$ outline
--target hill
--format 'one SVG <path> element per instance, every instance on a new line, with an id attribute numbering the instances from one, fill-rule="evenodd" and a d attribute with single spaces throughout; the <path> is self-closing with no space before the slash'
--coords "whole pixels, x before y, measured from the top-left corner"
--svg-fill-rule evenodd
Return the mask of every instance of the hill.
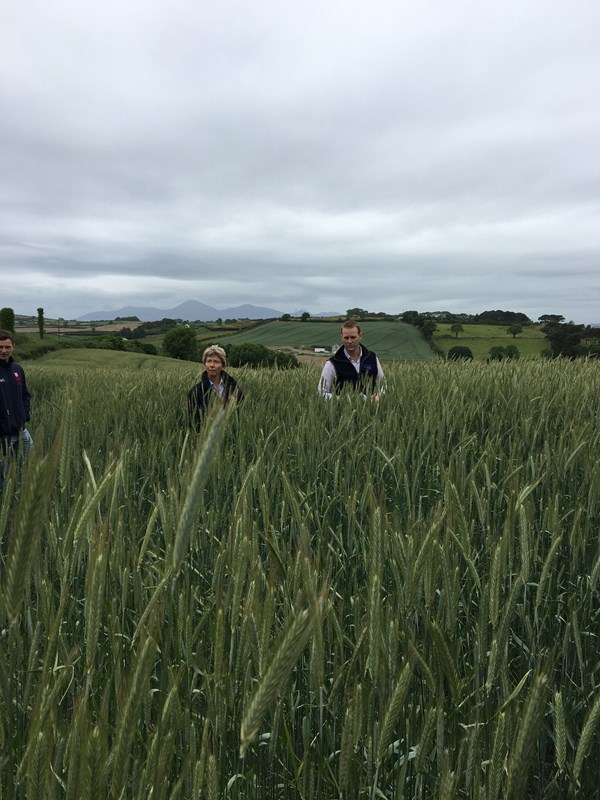
<path id="1" fill-rule="evenodd" d="M 476 360 L 484 360 L 488 358 L 490 349 L 497 346 L 504 347 L 511 345 L 515 345 L 519 351 L 520 356 L 532 356 L 539 357 L 543 351 L 548 349 L 548 341 L 538 325 L 524 326 L 522 332 L 515 337 L 507 333 L 506 326 L 497 325 L 463 324 L 463 331 L 459 333 L 458 337 L 453 334 L 449 324 L 439 324 L 433 336 L 434 343 L 446 354 L 453 346 L 465 346 L 470 348 Z"/>
<path id="2" fill-rule="evenodd" d="M 166 308 L 127 306 L 117 310 L 92 312 L 79 317 L 78 321 L 112 320 L 118 317 L 127 317 L 136 316 L 142 321 L 158 321 L 165 318 L 195 321 L 214 321 L 220 318 L 225 319 L 268 319 L 281 316 L 282 312 L 271 308 L 259 307 L 249 304 L 226 308 L 218 309 L 195 300 L 190 300 L 171 308 Z"/>
<path id="3" fill-rule="evenodd" d="M 113 368 L 117 370 L 139 371 L 158 370 L 162 371 L 169 370 L 184 373 L 195 374 L 201 369 L 201 365 L 196 362 L 182 361 L 166 357 L 156 356 L 150 356 L 140 353 L 122 352 L 118 351 L 82 348 L 80 349 L 70 348 L 65 350 L 53 351 L 35 360 L 35 364 L 41 364 L 45 366 L 55 365 L 60 368 L 97 369 Z"/>
<path id="4" fill-rule="evenodd" d="M 340 323 L 321 321 L 284 321 L 276 320 L 227 337 L 226 343 L 256 343 L 271 347 L 277 347 L 313 350 L 318 347 L 330 350 L 340 343 Z M 381 359 L 418 361 L 435 359 L 434 354 L 421 334 L 415 327 L 396 321 L 367 321 L 361 323 L 365 344 L 369 349 L 373 349 Z"/>

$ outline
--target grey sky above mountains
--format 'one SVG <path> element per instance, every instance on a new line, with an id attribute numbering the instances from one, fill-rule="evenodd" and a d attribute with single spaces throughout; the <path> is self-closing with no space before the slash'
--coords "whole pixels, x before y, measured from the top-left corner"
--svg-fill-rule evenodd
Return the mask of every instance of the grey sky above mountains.
<path id="1" fill-rule="evenodd" d="M 0 49 L 0 232 L 1 305 L 29 315 L 42 305 L 48 316 L 76 317 L 96 309 L 139 305 L 169 307 L 193 298 L 218 308 L 246 303 L 289 310 L 361 307 L 393 314 L 407 309 L 470 312 L 501 308 L 529 314 L 559 313 L 578 322 L 600 322 L 600 4 L 595 0 L 490 0 L 436 0 L 267 0 L 209 3 L 204 0 L 109 0 L 83 6 L 74 0 L 1 2 Z"/>

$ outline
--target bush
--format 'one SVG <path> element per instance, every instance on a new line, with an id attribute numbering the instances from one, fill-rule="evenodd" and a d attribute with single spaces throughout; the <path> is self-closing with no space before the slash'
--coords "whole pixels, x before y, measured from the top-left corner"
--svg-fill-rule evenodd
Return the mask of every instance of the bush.
<path id="1" fill-rule="evenodd" d="M 163 340 L 163 349 L 166 355 L 176 359 L 194 361 L 200 361 L 199 351 L 195 331 L 187 325 L 177 325 L 166 334 Z"/>
<path id="2" fill-rule="evenodd" d="M 488 360 L 490 361 L 515 360 L 519 358 L 520 354 L 518 348 L 514 345 L 510 345 L 506 347 L 496 346 L 490 348 Z"/>
<path id="3" fill-rule="evenodd" d="M 470 348 L 465 346 L 455 346 L 450 349 L 448 353 L 448 360 L 473 360 L 473 354 Z"/>
<path id="4" fill-rule="evenodd" d="M 291 353 L 284 351 L 277 351 L 271 350 L 263 345 L 251 343 L 243 343 L 238 345 L 232 344 L 225 345 L 227 356 L 228 364 L 234 367 L 242 366 L 259 367 L 277 367 L 281 369 L 287 369 L 299 367 L 299 363 L 296 357 Z"/>
<path id="5" fill-rule="evenodd" d="M 495 346 L 490 349 L 488 357 L 490 361 L 502 361 L 505 357 L 505 352 L 504 347 L 500 346 Z"/>

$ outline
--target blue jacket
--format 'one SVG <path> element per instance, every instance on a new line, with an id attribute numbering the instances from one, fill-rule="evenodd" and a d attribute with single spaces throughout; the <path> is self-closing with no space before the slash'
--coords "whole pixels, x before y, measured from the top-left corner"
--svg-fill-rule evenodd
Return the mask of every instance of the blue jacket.
<path id="1" fill-rule="evenodd" d="M 11 356 L 8 361 L 0 360 L 0 436 L 16 436 L 30 418 L 30 404 L 31 396 L 27 388 L 24 370 Z"/>

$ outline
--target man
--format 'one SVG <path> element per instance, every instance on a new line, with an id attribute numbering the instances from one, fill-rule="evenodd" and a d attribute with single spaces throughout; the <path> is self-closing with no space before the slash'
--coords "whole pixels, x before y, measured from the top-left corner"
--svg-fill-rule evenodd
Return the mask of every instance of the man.
<path id="1" fill-rule="evenodd" d="M 0 329 L 0 438 L 2 454 L 2 465 L 0 469 L 0 488 L 2 487 L 3 477 L 9 452 L 16 454 L 18 450 L 20 433 L 23 438 L 24 450 L 29 451 L 32 442 L 29 433 L 25 428 L 25 423 L 30 419 L 30 401 L 31 397 L 26 384 L 25 374 L 22 367 L 14 361 L 12 354 L 14 350 L 14 338 L 11 332 Z"/>
<path id="2" fill-rule="evenodd" d="M 191 422 L 198 431 L 203 416 L 211 399 L 221 398 L 221 402 L 225 405 L 234 397 L 239 403 L 244 397 L 236 382 L 225 370 L 226 362 L 226 354 L 224 349 L 217 345 L 212 345 L 204 350 L 202 358 L 205 368 L 200 381 L 188 392 L 188 409 Z"/>
<path id="3" fill-rule="evenodd" d="M 374 352 L 370 351 L 361 343 L 362 337 L 360 326 L 353 320 L 347 320 L 342 324 L 341 333 L 343 344 L 331 358 L 324 365 L 319 382 L 318 391 L 326 399 L 331 399 L 335 389 L 335 394 L 339 398 L 341 391 L 346 387 L 360 391 L 364 398 L 368 393 L 372 393 L 373 399 L 378 401 L 383 391 L 384 374 L 379 360 Z"/>

